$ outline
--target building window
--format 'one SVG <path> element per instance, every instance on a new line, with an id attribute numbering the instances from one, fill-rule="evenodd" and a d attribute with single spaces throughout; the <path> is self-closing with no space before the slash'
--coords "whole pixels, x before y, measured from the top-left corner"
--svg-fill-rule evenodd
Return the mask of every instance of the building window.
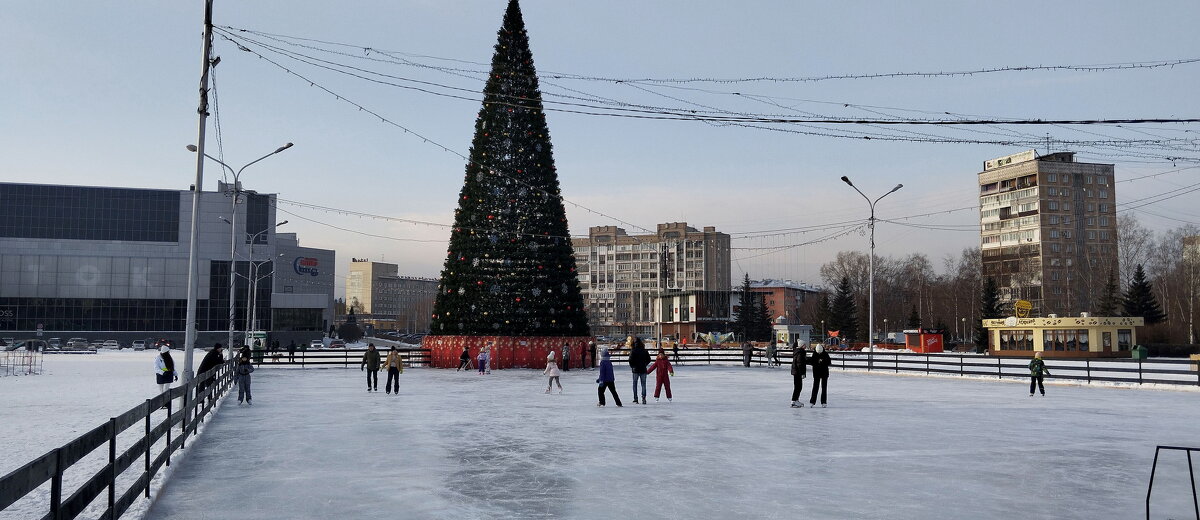
<path id="1" fill-rule="evenodd" d="M 1132 329 L 1117 329 L 1118 347 L 1118 351 L 1127 351 L 1130 349 L 1132 338 Z"/>
<path id="2" fill-rule="evenodd" d="M 1051 251 L 1055 253 L 1059 253 L 1061 249 L 1061 248 L 1060 244 L 1054 243 L 1052 244 L 1051 245 Z"/>
<path id="3" fill-rule="evenodd" d="M 1097 236 L 1097 235 L 1096 231 L 1090 230 L 1087 233 L 1087 238 L 1090 240 L 1096 240 Z"/>
<path id="4" fill-rule="evenodd" d="M 1065 230 L 1063 231 L 1062 232 L 1062 238 L 1066 239 L 1070 239 L 1071 237 L 1071 231 Z"/>
<path id="5" fill-rule="evenodd" d="M 1106 230 L 1103 230 L 1099 231 L 1099 238 L 1102 240 L 1108 240 L 1109 238 L 1109 232 Z"/>
<path id="6" fill-rule="evenodd" d="M 1057 211 L 1058 209 L 1058 202 L 1056 201 L 1048 201 L 1048 209 L 1052 211 Z"/>
<path id="7" fill-rule="evenodd" d="M 1052 174 L 1048 174 L 1047 181 L 1047 182 L 1054 183 L 1052 182 L 1057 182 L 1057 174 L 1050 173 Z"/>
<path id="8" fill-rule="evenodd" d="M 1093 203 L 1087 203 L 1086 206 L 1086 211 L 1089 212 L 1094 212 L 1096 209 L 1096 205 Z"/>
<path id="9" fill-rule="evenodd" d="M 1086 184 L 1093 184 L 1093 177 L 1089 175 L 1090 176 L 1086 176 Z"/>
<path id="10" fill-rule="evenodd" d="M 1048 221 L 1050 225 L 1056 225 L 1059 223 L 1059 219 L 1057 215 L 1052 215 L 1050 216 L 1049 217 L 1049 221 Z"/>
<path id="11" fill-rule="evenodd" d="M 1106 227 L 1109 225 L 1109 221 L 1108 217 L 1104 216 L 1100 216 L 1102 217 L 1099 217 L 1099 225 L 1102 227 Z"/>
<path id="12" fill-rule="evenodd" d="M 1105 203 L 1101 203 L 1099 207 L 1099 211 L 1102 213 L 1108 213 L 1109 211 L 1109 204 Z"/>
<path id="13" fill-rule="evenodd" d="M 1099 192 L 1099 198 L 1103 199 L 1107 199 L 1108 197 L 1108 190 L 1104 189 L 1100 189 Z"/>
<path id="14" fill-rule="evenodd" d="M 1052 239 L 1056 239 L 1060 238 L 1060 232 L 1057 230 L 1050 230 L 1049 234 L 1049 238 Z"/>

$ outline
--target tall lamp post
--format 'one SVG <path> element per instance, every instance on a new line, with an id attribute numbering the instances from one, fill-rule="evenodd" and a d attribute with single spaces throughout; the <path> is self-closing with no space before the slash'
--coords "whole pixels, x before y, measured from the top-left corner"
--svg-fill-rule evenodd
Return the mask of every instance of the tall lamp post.
<path id="1" fill-rule="evenodd" d="M 291 148 L 294 144 L 289 142 L 275 150 L 243 166 L 235 171 L 232 167 L 206 153 L 203 156 L 217 163 L 226 169 L 233 176 L 233 184 L 231 210 L 232 221 L 225 220 L 231 225 L 231 255 L 230 272 L 227 347 L 231 353 L 234 345 L 235 323 L 235 286 L 237 235 L 237 206 L 241 191 L 240 175 L 248 167 L 267 158 Z M 187 150 L 196 153 L 199 149 L 194 145 L 186 145 Z"/>
<path id="2" fill-rule="evenodd" d="M 254 245 L 258 237 L 262 234 L 288 223 L 289 221 L 285 220 L 270 227 L 252 235 L 250 240 L 248 280 L 247 293 L 247 311 L 246 331 L 249 332 L 256 329 L 257 289 L 260 278 L 258 276 L 258 270 L 259 264 L 254 262 Z"/>
<path id="3" fill-rule="evenodd" d="M 873 310 L 874 304 L 873 296 L 874 288 L 874 253 L 875 243 L 874 238 L 875 222 L 876 220 L 874 208 L 877 202 L 888 195 L 897 191 L 904 186 L 898 183 L 893 189 L 877 198 L 873 201 L 854 185 L 847 176 L 842 176 L 841 180 L 854 189 L 868 202 L 870 211 L 869 223 L 870 237 L 869 276 L 869 298 L 868 335 L 873 336 L 874 326 L 874 314 Z M 868 342 L 870 349 L 868 352 L 868 371 L 873 367 L 873 355 L 874 345 L 873 338 L 869 337 Z"/>

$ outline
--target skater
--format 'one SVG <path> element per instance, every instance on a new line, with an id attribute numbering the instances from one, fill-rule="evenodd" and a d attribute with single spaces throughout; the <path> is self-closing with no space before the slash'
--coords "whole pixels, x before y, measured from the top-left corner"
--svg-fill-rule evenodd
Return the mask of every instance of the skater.
<path id="1" fill-rule="evenodd" d="M 554 351 L 551 350 L 547 357 L 547 365 L 543 372 L 543 374 L 548 376 L 547 390 L 544 392 L 548 394 L 551 393 L 552 385 L 557 385 L 560 395 L 563 390 L 560 380 L 561 373 L 556 363 Z"/>
<path id="2" fill-rule="evenodd" d="M 221 343 L 215 343 L 213 347 L 203 358 L 197 370 L 197 378 L 202 378 L 205 373 L 220 365 L 224 362 L 223 353 L 223 347 Z M 197 384 L 196 391 L 196 395 L 200 397 L 212 379 L 204 380 Z"/>
<path id="3" fill-rule="evenodd" d="M 675 364 L 680 364 L 679 349 L 679 342 L 674 342 L 672 345 L 672 349 L 673 357 Z"/>
<path id="4" fill-rule="evenodd" d="M 660 398 L 660 391 L 665 386 L 667 400 L 672 401 L 672 395 L 670 383 L 670 377 L 674 376 L 673 369 L 664 350 L 660 349 L 653 364 L 650 365 L 646 372 L 656 372 L 656 387 L 654 392 L 654 396 L 657 402 Z"/>
<path id="5" fill-rule="evenodd" d="M 606 405 L 604 392 L 607 388 L 612 396 L 615 403 L 620 408 L 622 404 L 616 389 L 614 372 L 609 353 L 607 349 L 601 349 L 601 360 L 599 366 L 599 376 L 596 381 L 598 384 L 598 397 L 599 401 L 597 406 L 602 407 Z"/>
<path id="6" fill-rule="evenodd" d="M 818 388 L 820 391 L 821 407 L 826 407 L 827 380 L 829 375 L 829 368 L 831 364 L 831 360 L 829 354 L 825 352 L 823 345 L 818 345 L 815 353 L 809 362 L 813 367 L 813 383 L 812 392 L 810 400 L 810 406 L 815 408 L 817 398 Z"/>
<path id="7" fill-rule="evenodd" d="M 489 371 L 490 351 L 490 341 L 489 344 L 483 347 L 477 357 L 478 373 L 479 375 L 483 375 Z"/>
<path id="8" fill-rule="evenodd" d="M 588 357 L 585 357 L 585 362 L 586 366 L 590 369 L 594 367 L 597 363 L 596 354 L 597 349 L 595 341 L 589 341 L 588 350 Z M 590 358 L 590 364 L 586 362 Z"/>
<path id="9" fill-rule="evenodd" d="M 791 374 L 793 377 L 793 391 L 791 397 L 791 407 L 796 408 L 803 408 L 803 405 L 798 401 L 802 391 L 804 377 L 806 377 L 808 360 L 806 350 L 797 348 L 794 351 L 791 369 Z"/>
<path id="10" fill-rule="evenodd" d="M 562 345 L 562 371 L 569 371 L 570 353 L 570 346 L 567 342 Z"/>
<path id="11" fill-rule="evenodd" d="M 768 368 L 773 367 L 777 356 L 777 347 L 775 342 L 769 342 L 766 350 L 767 364 Z"/>
<path id="12" fill-rule="evenodd" d="M 645 404 L 647 392 L 646 384 L 647 378 L 647 367 L 650 363 L 650 356 L 641 339 L 636 337 L 630 336 L 628 341 L 631 347 L 628 362 L 631 368 L 633 376 L 633 387 L 634 403 L 638 403 L 637 399 L 639 380 L 641 384 L 641 403 Z"/>
<path id="13" fill-rule="evenodd" d="M 384 363 L 384 367 L 387 371 L 387 378 L 385 384 L 385 392 L 390 394 L 394 391 L 398 396 L 399 390 L 399 382 L 398 375 L 403 373 L 403 361 L 399 352 L 394 345 L 390 350 L 388 355 Z"/>
<path id="14" fill-rule="evenodd" d="M 471 357 L 469 353 L 469 348 L 465 345 L 461 354 L 460 355 L 460 363 L 456 371 L 457 372 L 464 369 L 470 370 L 470 365 Z"/>
<path id="15" fill-rule="evenodd" d="M 170 387 L 171 383 L 179 379 L 175 371 L 174 362 L 168 346 L 164 345 L 159 348 L 160 353 L 155 359 L 156 379 L 160 393 L 167 391 Z"/>
<path id="16" fill-rule="evenodd" d="M 1030 393 L 1030 397 L 1034 396 L 1035 386 L 1044 398 L 1045 392 L 1043 384 L 1043 375 L 1047 376 L 1051 375 L 1049 371 L 1045 366 L 1041 352 L 1036 352 L 1029 366 L 1031 374 Z"/>
<path id="17" fill-rule="evenodd" d="M 373 343 L 369 343 L 368 348 L 364 355 L 360 364 L 360 371 L 365 370 L 367 381 L 367 391 L 377 391 L 378 381 L 378 373 L 380 369 L 381 359 L 380 354 Z"/>
<path id="18" fill-rule="evenodd" d="M 243 397 L 246 405 L 251 405 L 251 374 L 255 369 L 251 362 L 251 358 L 247 356 L 238 357 L 238 362 L 235 368 L 234 376 L 238 387 L 238 400 L 239 406 L 243 401 Z"/>
<path id="19" fill-rule="evenodd" d="M 750 367 L 752 354 L 753 354 L 753 347 L 749 341 L 744 341 L 742 345 L 743 357 L 743 361 L 744 367 Z"/>
<path id="20" fill-rule="evenodd" d="M 297 344 L 296 346 L 295 340 L 291 340 L 287 348 L 289 359 L 289 363 L 295 363 L 295 355 L 297 348 Z"/>

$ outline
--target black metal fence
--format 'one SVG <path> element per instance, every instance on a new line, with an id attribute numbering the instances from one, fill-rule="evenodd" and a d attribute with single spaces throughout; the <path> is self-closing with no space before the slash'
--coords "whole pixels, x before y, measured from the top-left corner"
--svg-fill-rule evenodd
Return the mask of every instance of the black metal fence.
<path id="1" fill-rule="evenodd" d="M 0 478 L 0 512 L 50 481 L 48 513 L 40 518 L 47 520 L 73 519 L 90 506 L 107 489 L 107 507 L 98 518 L 115 520 L 121 517 L 140 495 L 150 497 L 150 482 L 163 466 L 169 466 L 171 453 L 185 447 L 188 436 L 196 433 L 197 427 L 211 411 L 215 403 L 232 386 L 233 362 L 227 362 L 197 377 L 187 384 L 172 388 L 36 459 Z M 107 464 L 73 490 L 64 489 L 63 473 L 96 450 L 107 447 Z M 141 435 L 128 447 L 118 453 L 118 436 L 138 424 L 143 424 Z M 135 471 L 136 478 L 126 487 L 118 484 L 139 459 L 144 459 L 140 469 Z M 165 439 L 156 456 L 152 456 L 153 448 L 160 439 Z M 179 434 L 173 437 L 170 430 L 177 425 L 181 426 Z M 182 400 L 179 409 L 174 409 L 175 400 Z"/>
<path id="2" fill-rule="evenodd" d="M 829 351 L 833 368 L 900 373 L 910 373 L 1007 378 L 1029 378 L 1029 358 L 991 356 L 974 354 L 893 352 Z M 1076 380 L 1089 383 L 1098 382 L 1200 386 L 1200 361 L 1187 359 L 1153 359 L 1103 358 L 1061 359 L 1051 358 L 1044 361 L 1052 379 Z M 687 348 L 678 350 L 678 362 L 683 364 L 726 365 L 738 365 L 746 362 L 741 348 Z M 769 366 L 765 350 L 755 349 L 749 359 L 750 366 Z M 791 365 L 794 351 L 782 348 L 775 355 L 781 365 Z M 628 349 L 608 349 L 615 363 L 627 361 Z M 667 356 L 673 363 L 677 362 L 673 351 L 667 350 Z"/>
<path id="3" fill-rule="evenodd" d="M 367 349 L 312 349 L 308 350 L 298 350 L 293 353 L 285 351 L 252 351 L 252 360 L 257 366 L 305 368 L 338 367 L 349 368 L 359 366 Z M 419 366 L 429 366 L 431 359 L 431 349 L 399 349 L 400 354 L 404 361 L 406 367 Z M 388 350 L 382 347 L 379 351 L 381 358 L 386 358 Z"/>
<path id="4" fill-rule="evenodd" d="M 1157 468 L 1160 452 L 1164 450 L 1171 451 L 1182 451 L 1186 454 L 1190 479 L 1194 512 L 1197 520 L 1200 520 L 1200 500 L 1197 499 L 1197 491 L 1191 453 L 1194 452 L 1200 452 L 1200 448 L 1196 448 L 1169 446 L 1157 446 L 1155 452 L 1154 460 L 1146 497 L 1145 512 L 1147 520 L 1150 518 L 1150 509 L 1151 495 L 1153 490 L 1155 474 Z"/>

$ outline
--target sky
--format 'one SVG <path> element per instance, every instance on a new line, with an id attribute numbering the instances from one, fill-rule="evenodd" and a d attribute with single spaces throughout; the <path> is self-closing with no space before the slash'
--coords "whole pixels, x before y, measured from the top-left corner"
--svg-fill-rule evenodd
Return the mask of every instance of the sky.
<path id="1" fill-rule="evenodd" d="M 961 71 L 1013 66 L 1110 64 L 1198 58 L 1200 3 L 1186 2 L 718 2 L 609 0 L 604 2 L 526 0 L 521 4 L 545 99 L 599 105 L 598 99 L 671 108 L 817 117 L 1060 119 L 1187 118 L 1199 115 L 1200 63 L 1122 71 L 1038 70 L 962 76 L 854 78 L 828 81 L 618 83 L 560 77 L 562 73 L 599 78 L 775 78 Z M 390 83 L 447 93 L 469 99 L 383 85 L 304 64 L 240 39 L 245 46 L 307 78 L 300 79 L 216 36 L 216 117 L 209 117 L 207 152 L 238 168 L 290 141 L 295 147 L 247 168 L 242 177 L 245 188 L 279 194 L 280 217 L 306 246 L 336 249 L 340 296 L 350 257 L 398 263 L 402 274 L 437 277 L 450 231 L 445 227 L 354 216 L 337 210 L 441 224 L 452 223 L 482 86 L 477 77 L 490 61 L 506 1 L 215 2 L 214 24 L 289 37 L 272 40 L 240 31 L 235 36 L 390 75 Z M 580 115 L 548 102 L 548 120 L 572 234 L 586 235 L 589 226 L 617 224 L 632 233 L 679 220 L 733 234 L 733 276 L 790 278 L 820 284 L 819 267 L 845 249 L 865 252 L 867 203 L 838 179 L 845 174 L 872 199 L 903 183 L 877 206 L 877 216 L 933 229 L 883 222 L 877 228 L 877 255 L 927 254 L 933 262 L 978 244 L 976 175 L 985 160 L 1048 145 L 850 139 L 683 121 Z M 195 181 L 195 159 L 185 146 L 196 141 L 203 1 L 89 3 L 6 1 L 0 31 L 0 181 L 185 189 Z M 995 141 L 1019 133 L 1024 141 L 1049 139 L 1050 151 L 1078 150 L 1080 161 L 1116 163 L 1118 204 L 1171 192 L 1183 195 L 1129 211 L 1157 231 L 1200 221 L 1200 212 L 1184 189 L 1200 181 L 1196 125 L 982 127 L 967 129 L 830 125 L 775 127 L 821 133 L 865 132 Z M 1072 146 L 1055 141 L 1175 138 L 1173 149 Z M 213 190 L 221 176 L 220 167 L 206 165 L 204 189 Z"/>

